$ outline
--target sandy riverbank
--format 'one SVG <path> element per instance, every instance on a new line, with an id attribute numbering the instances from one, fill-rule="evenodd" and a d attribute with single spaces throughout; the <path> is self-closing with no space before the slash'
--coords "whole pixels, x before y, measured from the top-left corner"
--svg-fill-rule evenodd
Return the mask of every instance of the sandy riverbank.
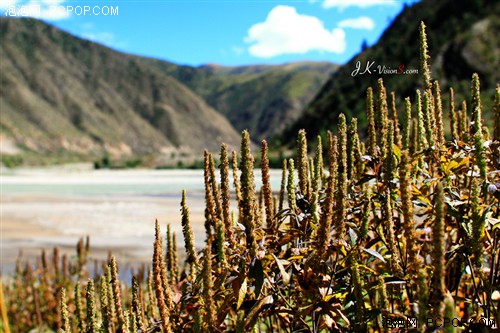
<path id="1" fill-rule="evenodd" d="M 75 256 L 75 245 L 79 238 L 89 235 L 91 242 L 91 259 L 105 259 L 110 251 L 120 260 L 129 264 L 150 261 L 154 234 L 154 222 L 157 217 L 164 232 L 168 222 L 178 237 L 179 250 L 183 251 L 180 205 L 180 198 L 168 197 L 147 197 L 114 195 L 98 197 L 2 194 L 2 214 L 0 224 L 1 235 L 0 254 L 3 275 L 11 272 L 20 252 L 24 258 L 33 258 L 41 253 L 41 248 L 50 251 L 57 246 L 62 252 L 71 256 Z M 205 200 L 199 195 L 188 197 L 191 221 L 197 244 L 202 245 L 204 240 L 203 213 Z"/>
<path id="2" fill-rule="evenodd" d="M 25 258 L 40 254 L 42 248 L 49 252 L 56 246 L 69 255 L 75 255 L 75 246 L 79 238 L 90 236 L 92 254 L 93 258 L 106 258 L 110 249 L 121 262 L 149 262 L 152 255 L 152 247 L 154 236 L 154 220 L 158 219 L 165 233 L 167 224 L 171 225 L 172 232 L 176 232 L 180 254 L 184 251 L 181 222 L 180 204 L 182 190 L 187 190 L 187 201 L 190 212 L 191 222 L 197 246 L 202 248 L 205 240 L 204 219 L 204 197 L 203 170 L 90 170 L 80 166 L 23 169 L 0 169 L 1 190 L 0 203 L 0 251 L 1 269 L 3 274 L 10 272 L 20 251 Z M 279 189 L 281 177 L 281 170 L 271 170 L 271 182 L 274 189 Z M 256 184 L 259 188 L 259 172 L 256 171 Z"/>

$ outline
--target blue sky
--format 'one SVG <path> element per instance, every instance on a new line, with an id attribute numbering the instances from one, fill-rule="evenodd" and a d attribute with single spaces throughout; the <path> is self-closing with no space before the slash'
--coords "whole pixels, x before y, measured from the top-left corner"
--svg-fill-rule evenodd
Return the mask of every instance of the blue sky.
<path id="1" fill-rule="evenodd" d="M 391 21 L 402 10 L 404 3 L 411 4 L 416 0 L 342 0 L 270 1 L 263 0 L 243 1 L 231 0 L 221 1 L 121 0 L 93 0 L 71 1 L 54 0 L 32 1 L 0 0 L 2 16 L 35 16 L 77 36 L 95 41 L 124 52 L 168 60 L 176 63 L 196 66 L 208 63 L 215 63 L 229 66 L 255 64 L 277 64 L 306 60 L 344 63 L 360 51 L 364 39 L 370 45 L 375 43 Z"/>

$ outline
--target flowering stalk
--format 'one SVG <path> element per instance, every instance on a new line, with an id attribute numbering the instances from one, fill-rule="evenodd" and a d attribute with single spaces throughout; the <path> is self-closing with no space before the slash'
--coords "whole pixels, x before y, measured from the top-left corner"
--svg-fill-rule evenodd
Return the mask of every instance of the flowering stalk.
<path id="1" fill-rule="evenodd" d="M 253 169 L 254 159 L 250 150 L 250 139 L 248 131 L 244 130 L 242 133 L 241 152 L 241 175 L 240 179 L 241 187 L 241 200 L 239 204 L 241 208 L 239 220 L 245 228 L 245 232 L 247 245 L 247 249 L 249 249 L 253 258 L 257 254 L 257 244 L 255 239 L 256 221 L 255 210 L 256 212 L 255 189 Z"/>
<path id="2" fill-rule="evenodd" d="M 213 296 L 212 265 L 211 253 L 210 246 L 206 246 L 204 255 L 203 259 L 203 296 L 203 332 L 216 332 L 216 311 Z"/>
<path id="3" fill-rule="evenodd" d="M 458 140 L 459 136 L 458 127 L 458 118 L 456 108 L 455 110 L 454 92 L 453 88 L 450 87 L 450 98 L 449 102 L 450 118 L 450 127 L 452 138 L 452 140 Z"/>
<path id="4" fill-rule="evenodd" d="M 66 293 L 65 288 L 61 288 L 61 306 L 62 324 L 61 329 L 62 333 L 71 333 L 71 327 L 68 313 L 68 309 L 66 297 Z M 8 333 L 7 329 L 5 333 Z M 8 326 L 6 326 L 7 328 L 8 330 Z"/>
<path id="5" fill-rule="evenodd" d="M 86 322 L 84 314 L 84 307 L 82 297 L 81 283 L 78 281 L 75 286 L 75 305 L 76 309 L 74 310 L 76 311 L 77 327 L 78 331 L 83 332 L 84 332 L 86 328 L 85 325 Z"/>
<path id="6" fill-rule="evenodd" d="M 436 79 L 433 85 L 434 108 L 434 113 L 436 122 L 435 130 L 437 142 L 440 144 L 444 143 L 444 133 L 443 116 L 443 112 L 441 94 L 439 83 Z"/>
<path id="7" fill-rule="evenodd" d="M 225 238 L 229 243 L 231 247 L 234 247 L 235 241 L 233 235 L 232 223 L 230 213 L 230 199 L 229 168 L 229 164 L 227 152 L 227 147 L 224 143 L 221 147 L 220 157 L 221 161 L 220 164 L 221 186 L 222 212 L 222 217 L 224 222 L 225 234 Z"/>
<path id="8" fill-rule="evenodd" d="M 377 121 L 378 129 L 380 133 L 379 140 L 379 146 L 382 150 L 382 155 L 381 157 L 383 161 L 387 157 L 383 154 L 385 153 L 383 149 L 386 145 L 388 132 L 388 107 L 387 103 L 386 90 L 381 77 L 377 82 L 377 100 L 376 117 Z"/>
<path id="9" fill-rule="evenodd" d="M 427 143 L 426 136 L 427 136 L 426 129 L 426 117 L 425 117 L 422 105 L 421 93 L 418 89 L 416 92 L 416 96 L 418 120 L 418 134 L 417 147 L 417 151 L 421 151 L 423 149 L 427 147 Z"/>
<path id="10" fill-rule="evenodd" d="M 309 200 L 310 199 L 309 186 L 309 163 L 308 158 L 307 143 L 306 134 L 304 130 L 300 130 L 298 134 L 297 147 L 297 167 L 299 179 L 299 190 L 301 194 Z"/>
<path id="11" fill-rule="evenodd" d="M 320 217 L 319 224 L 315 237 L 316 237 L 315 248 L 315 259 L 314 266 L 318 266 L 320 262 L 326 260 L 327 256 L 327 249 L 330 242 L 330 232 L 332 221 L 334 196 L 336 180 L 337 160 L 337 137 L 334 137 L 330 131 L 328 133 L 328 148 L 329 170 L 329 174 L 326 191 L 326 197 Z"/>
<path id="12" fill-rule="evenodd" d="M 94 282 L 93 279 L 89 279 L 87 286 L 86 292 L 87 308 L 87 333 L 97 333 L 98 331 L 98 327 L 96 315 L 95 296 Z"/>
<path id="13" fill-rule="evenodd" d="M 433 269 L 432 284 L 433 292 L 435 296 L 430 298 L 433 314 L 437 317 L 441 317 L 442 313 L 441 305 L 442 303 L 442 297 L 444 297 L 446 288 L 445 285 L 445 276 L 446 272 L 445 265 L 445 205 L 444 190 L 442 184 L 438 183 L 436 190 L 435 219 L 432 228 L 432 240 L 433 248 L 431 254 Z"/>
<path id="14" fill-rule="evenodd" d="M 282 175 L 281 182 L 279 199 L 278 212 L 281 212 L 283 209 L 283 205 L 285 197 L 286 186 L 287 174 L 287 161 L 285 158 L 283 161 Z"/>
<path id="15" fill-rule="evenodd" d="M 422 78 L 424 85 L 424 90 L 431 90 L 431 78 L 429 66 L 429 58 L 428 51 L 427 38 L 425 30 L 426 27 L 423 21 L 422 21 L 419 28 L 420 37 L 419 41 L 420 53 L 420 73 L 422 73 Z"/>
<path id="16" fill-rule="evenodd" d="M 400 148 L 402 145 L 402 140 L 400 131 L 399 126 L 399 120 L 396 105 L 396 100 L 395 93 L 393 90 L 391 93 L 391 102 L 392 118 L 394 125 L 394 136 L 395 142 Z"/>
<path id="17" fill-rule="evenodd" d="M 157 303 L 164 332 L 171 333 L 172 331 L 169 318 L 170 317 L 171 301 L 170 289 L 167 278 L 166 273 L 165 265 L 162 254 L 163 252 L 162 239 L 158 222 L 156 220 L 155 227 L 155 237 L 153 259 L 153 266 L 154 286 L 156 295 Z"/>
<path id="18" fill-rule="evenodd" d="M 263 192 L 263 196 L 265 208 L 266 222 L 267 226 L 270 230 L 274 230 L 275 227 L 273 221 L 273 211 L 274 213 L 272 191 L 270 182 L 269 167 L 269 162 L 267 154 L 268 153 L 268 149 L 266 140 L 262 140 L 262 144 L 261 155 L 262 153 L 261 162 L 261 169 L 262 179 L 263 189 L 262 187 Z"/>
<path id="19" fill-rule="evenodd" d="M 375 117 L 373 103 L 373 89 L 369 86 L 367 90 L 366 105 L 366 112 L 368 120 L 368 152 L 370 156 L 375 157 L 377 150 L 376 151 L 377 141 L 376 134 Z"/>
<path id="20" fill-rule="evenodd" d="M 338 159 L 337 183 L 338 189 L 336 192 L 335 204 L 336 204 L 335 212 L 334 217 L 335 215 L 334 225 L 335 223 L 336 234 L 338 239 L 343 239 L 345 232 L 345 226 L 347 211 L 347 205 L 348 201 L 347 194 L 348 181 L 347 176 L 347 152 L 346 148 L 347 142 L 347 135 L 346 120 L 344 114 L 339 115 L 339 122 Z"/>

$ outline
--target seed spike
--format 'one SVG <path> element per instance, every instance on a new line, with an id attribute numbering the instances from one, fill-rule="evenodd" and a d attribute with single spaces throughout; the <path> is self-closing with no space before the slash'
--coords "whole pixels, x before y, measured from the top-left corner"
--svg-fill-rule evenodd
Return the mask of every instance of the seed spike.
<path id="1" fill-rule="evenodd" d="M 418 122 L 418 140 L 417 150 L 420 151 L 427 147 L 427 143 L 426 136 L 427 138 L 426 127 L 426 116 L 425 116 L 422 104 L 421 94 L 420 90 L 417 90 L 416 93 L 417 106 Z"/>
<path id="2" fill-rule="evenodd" d="M 424 91 L 424 99 L 423 110 L 425 127 L 426 139 L 429 147 L 433 147 L 435 144 L 435 133 L 434 129 L 435 124 L 434 115 L 431 99 L 432 97 L 429 91 Z"/>
<path id="3" fill-rule="evenodd" d="M 422 74 L 422 78 L 425 90 L 430 90 L 432 86 L 431 85 L 431 78 L 429 66 L 429 62 L 430 56 L 429 58 L 428 51 L 427 38 L 425 30 L 426 27 L 423 21 L 422 21 L 419 28 L 420 38 L 419 42 L 420 50 L 420 71 Z"/>
<path id="4" fill-rule="evenodd" d="M 405 100 L 405 116 L 403 126 L 403 136 L 402 145 L 403 149 L 410 149 L 411 135 L 412 118 L 411 111 L 411 102 L 409 97 L 408 96 Z"/>
<path id="5" fill-rule="evenodd" d="M 68 313 L 68 309 L 66 297 L 66 292 L 65 288 L 61 288 L 60 296 L 61 298 L 61 308 L 62 324 L 61 329 L 63 333 L 71 333 L 71 327 Z"/>
<path id="6" fill-rule="evenodd" d="M 436 139 L 439 144 L 444 144 L 444 134 L 443 113 L 443 109 L 442 104 L 441 93 L 439 83 L 436 79 L 433 84 L 434 109 L 435 121 L 435 127 Z"/>
<path id="7" fill-rule="evenodd" d="M 497 85 L 495 93 L 494 110 L 494 133 L 493 140 L 499 142 L 500 142 L 500 85 Z"/>
<path id="8" fill-rule="evenodd" d="M 493 143 L 492 147 L 493 153 L 493 162 L 496 169 L 500 169 L 500 85 L 497 85 L 495 93 L 494 108 L 493 106 L 494 114 L 494 124 Z"/>
<path id="9" fill-rule="evenodd" d="M 282 174 L 280 190 L 279 201 L 279 205 L 278 212 L 281 212 L 283 209 L 283 205 L 285 197 L 286 186 L 287 174 L 287 161 L 285 158 L 283 161 Z"/>
<path id="10" fill-rule="evenodd" d="M 213 294 L 212 265 L 211 253 L 210 246 L 206 246 L 204 255 L 203 260 L 203 270 L 202 274 L 203 280 L 203 329 L 204 332 L 216 332 L 215 328 L 216 326 L 216 312 L 215 305 L 213 299 Z"/>
<path id="11" fill-rule="evenodd" d="M 322 140 L 320 135 L 318 135 L 317 138 L 317 143 L 315 155 L 314 160 L 314 174 L 312 178 L 312 187 L 314 192 L 317 192 L 319 190 L 323 176 L 323 151 Z"/>
<path id="12" fill-rule="evenodd" d="M 452 140 L 458 140 L 459 136 L 458 123 L 458 117 L 457 112 L 455 108 L 455 104 L 454 89 L 450 87 L 450 98 L 449 102 L 450 122 L 450 126 L 452 138 Z"/>
<path id="13" fill-rule="evenodd" d="M 403 225 L 406 248 L 409 266 L 410 275 L 416 274 L 420 265 L 417 249 L 417 237 L 415 229 L 415 222 L 413 213 L 412 192 L 412 166 L 408 151 L 404 150 L 402 153 L 401 164 L 399 171 L 401 201 L 401 205 L 403 213 Z"/>
<path id="14" fill-rule="evenodd" d="M 332 222 L 332 218 L 336 179 L 337 169 L 337 162 L 338 146 L 337 137 L 334 137 L 330 131 L 328 133 L 328 147 L 329 169 L 329 175 L 327 183 L 325 203 L 324 204 L 317 233 L 316 234 L 317 239 L 316 244 L 316 252 L 319 256 L 319 260 L 326 260 L 327 248 L 330 241 L 330 231 Z"/>
<path id="15" fill-rule="evenodd" d="M 225 237 L 228 242 L 233 249 L 235 245 L 235 241 L 233 235 L 233 226 L 230 213 L 230 201 L 229 166 L 229 162 L 227 152 L 227 147 L 225 143 L 221 147 L 220 157 L 221 161 L 220 164 L 221 186 L 222 212 L 222 216 L 224 223 L 225 233 Z"/>
<path id="16" fill-rule="evenodd" d="M 394 123 L 394 134 L 395 142 L 400 148 L 402 145 L 402 139 L 399 127 L 399 121 L 397 109 L 396 104 L 396 96 L 394 91 L 392 91 L 391 94 L 391 103 L 392 119 Z"/>
<path id="17" fill-rule="evenodd" d="M 436 317 L 442 317 L 442 298 L 445 294 L 445 276 L 446 272 L 445 265 L 445 204 L 444 190 L 442 184 L 438 183 L 436 190 L 435 219 L 432 228 L 432 240 L 433 248 L 431 254 L 433 269 L 432 283 L 433 297 L 430 297 L 430 302 L 433 313 Z"/>
<path id="18" fill-rule="evenodd" d="M 240 185 L 238 171 L 239 173 L 238 164 L 237 153 L 234 151 L 232 151 L 232 161 L 233 181 L 235 189 L 237 203 L 241 201 L 241 187 Z"/>
<path id="19" fill-rule="evenodd" d="M 111 274 L 111 279 L 112 293 L 115 306 L 116 310 L 116 314 L 118 321 L 118 332 L 124 333 L 128 333 L 128 327 L 126 326 L 125 319 L 122 306 L 121 293 L 120 286 L 120 282 L 118 278 L 118 270 L 115 257 L 112 255 L 110 259 L 110 263 L 109 263 Z M 160 254 L 161 257 L 161 251 Z"/>
<path id="20" fill-rule="evenodd" d="M 273 205 L 272 191 L 271 187 L 269 170 L 268 149 L 266 140 L 262 140 L 262 144 L 261 153 L 262 154 L 261 161 L 261 168 L 262 182 L 263 186 L 262 189 L 265 208 L 266 222 L 267 226 L 270 230 L 274 230 L 273 215 L 274 210 Z"/>
<path id="21" fill-rule="evenodd" d="M 155 237 L 153 259 L 153 267 L 154 287 L 156 295 L 157 303 L 160 315 L 162 327 L 165 332 L 171 333 L 172 331 L 169 318 L 170 316 L 171 302 L 171 298 L 169 294 L 170 290 L 167 279 L 166 274 L 165 264 L 163 260 L 163 250 L 161 233 L 158 221 L 156 219 L 155 228 Z"/>
<path id="22" fill-rule="evenodd" d="M 93 279 L 89 279 L 87 286 L 86 292 L 87 306 L 87 333 L 96 333 L 100 330 L 98 330 L 98 325 L 96 316 L 95 293 L 94 287 L 94 283 Z"/>
<path id="23" fill-rule="evenodd" d="M 195 248 L 194 238 L 194 234 L 191 228 L 189 216 L 189 209 L 186 202 L 186 192 L 184 189 L 182 192 L 181 208 L 182 216 L 182 229 L 184 238 L 186 253 L 187 255 L 186 260 L 189 264 L 190 268 L 190 275 L 193 282 L 196 277 L 196 272 L 200 265 L 198 257 Z"/>
<path id="24" fill-rule="evenodd" d="M 147 328 L 144 321 L 144 316 L 141 298 L 141 290 L 136 278 L 135 275 L 132 279 L 132 313 L 135 318 L 135 327 L 142 332 L 145 332 Z"/>
<path id="25" fill-rule="evenodd" d="M 300 130 L 298 134 L 297 147 L 297 167 L 299 179 L 299 190 L 301 194 L 309 200 L 310 200 L 310 196 L 308 184 L 309 174 L 309 167 L 308 152 L 306 134 L 305 130 Z"/>
<path id="26" fill-rule="evenodd" d="M 386 91 L 384 84 L 381 78 L 377 82 L 377 100 L 376 117 L 377 121 L 378 129 L 380 133 L 379 140 L 379 146 L 382 150 L 382 157 L 381 155 L 382 160 L 385 160 L 384 149 L 382 149 L 386 146 L 388 131 L 388 109 Z"/>
<path id="27" fill-rule="evenodd" d="M 85 324 L 86 322 L 84 312 L 84 307 L 82 297 L 81 283 L 78 281 L 75 286 L 75 303 L 76 311 L 77 327 L 78 331 L 83 332 L 85 332 L 86 327 Z"/>
<path id="28" fill-rule="evenodd" d="M 241 223 L 245 228 L 245 232 L 247 244 L 247 248 L 250 250 L 252 258 L 256 255 L 257 249 L 257 244 L 255 239 L 256 221 L 257 219 L 256 214 L 257 204 L 255 198 L 255 187 L 253 170 L 254 160 L 250 148 L 250 137 L 248 131 L 244 130 L 242 133 L 241 152 L 241 175 L 240 179 L 241 187 L 241 196 L 242 198 L 239 204 L 241 206 L 239 219 Z"/>
<path id="29" fill-rule="evenodd" d="M 377 152 L 376 146 L 377 146 L 376 130 L 375 121 L 375 116 L 373 104 L 373 89 L 369 86 L 367 90 L 366 105 L 366 111 L 368 119 L 368 139 L 369 143 L 368 148 L 368 152 L 370 156 L 375 157 Z"/>
<path id="30" fill-rule="evenodd" d="M 336 205 L 334 222 L 337 236 L 338 239 L 343 239 L 345 232 L 345 225 L 347 213 L 347 205 L 348 201 L 347 194 L 348 181 L 347 176 L 347 151 L 346 147 L 347 143 L 347 135 L 346 120 L 344 114 L 339 115 L 339 128 L 338 151 L 338 166 L 337 179 L 338 189 L 336 193 L 335 203 Z"/>
<path id="31" fill-rule="evenodd" d="M 486 251 L 483 246 L 484 242 L 485 230 L 485 221 L 481 213 L 481 209 L 479 201 L 480 185 L 477 179 L 473 179 L 472 185 L 471 208 L 472 212 L 471 233 L 471 239 L 470 243 L 472 246 L 472 261 L 477 271 L 480 271 L 483 263 L 483 253 Z"/>
<path id="32" fill-rule="evenodd" d="M 474 73 L 472 77 L 472 82 L 471 93 L 472 97 L 471 102 L 472 117 L 473 123 L 473 131 L 471 134 L 473 135 L 482 129 L 481 107 L 480 88 L 480 82 L 478 74 Z"/>
<path id="33" fill-rule="evenodd" d="M 289 209 L 293 212 L 295 212 L 297 208 L 296 206 L 295 185 L 295 176 L 294 163 L 293 159 L 289 159 L 288 164 L 288 173 L 287 192 Z"/>
<path id="34" fill-rule="evenodd" d="M 204 174 L 205 196 L 206 207 L 205 210 L 205 223 L 206 241 L 208 242 L 211 240 L 213 231 L 211 230 L 215 230 L 217 217 L 216 210 L 213 193 L 213 189 L 211 183 L 211 164 L 210 166 L 211 155 L 206 149 L 204 152 Z"/>

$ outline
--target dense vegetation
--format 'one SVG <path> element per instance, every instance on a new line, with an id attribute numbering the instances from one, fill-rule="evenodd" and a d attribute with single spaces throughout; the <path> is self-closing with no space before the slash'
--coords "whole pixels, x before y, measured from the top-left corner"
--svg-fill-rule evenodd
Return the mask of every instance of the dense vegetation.
<path id="1" fill-rule="evenodd" d="M 243 131 L 239 161 L 235 151 L 230 158 L 226 145 L 222 145 L 219 162 L 220 182 L 217 181 L 214 157 L 206 151 L 204 156 L 206 203 L 206 246 L 198 252 L 194 243 L 185 192 L 181 202 L 183 234 L 186 252 L 184 265 L 178 267 L 176 237 L 167 226 L 166 245 L 157 221 L 152 266 L 134 271 L 132 281 L 119 281 L 117 264 L 113 256 L 95 269 L 91 279 L 87 265 L 89 248 L 80 240 L 74 260 L 63 256 L 55 248 L 51 259 L 44 252 L 36 265 L 19 262 L 14 275 L 5 280 L 4 294 L 0 301 L 4 332 L 52 331 L 65 332 L 354 332 L 379 332 L 384 330 L 388 319 L 418 317 L 418 332 L 431 332 L 439 322 L 426 318 L 460 318 L 467 322 L 465 328 L 473 332 L 483 329 L 479 318 L 499 322 L 500 264 L 500 88 L 496 88 L 494 108 L 482 109 L 479 75 L 472 76 L 470 103 L 455 107 L 452 89 L 448 105 L 443 105 L 439 83 L 430 79 L 425 31 L 422 23 L 420 29 L 422 91 L 417 90 L 415 99 L 406 98 L 401 124 L 396 108 L 388 102 L 384 83 L 380 78 L 375 89 L 368 88 L 366 102 L 368 131 L 366 143 L 360 142 L 355 118 L 348 124 L 344 115 L 340 114 L 337 136 L 328 131 L 325 152 L 319 136 L 314 154 L 310 158 L 305 131 L 299 131 L 296 158 L 284 161 L 281 188 L 275 194 L 270 187 L 266 140 L 262 142 L 260 167 L 263 186 L 257 191 L 254 181 L 254 162 L 248 132 Z M 492 133 L 483 124 L 482 112 L 492 112 L 495 126 Z M 237 200 L 238 210 L 232 213 L 229 204 L 232 197 Z M 447 141 L 443 132 L 449 123 L 451 136 Z M 451 116 L 448 123 L 442 115 L 445 107 Z M 456 332 L 456 327 L 447 325 L 445 332 Z M 230 191 L 231 177 L 235 191 Z"/>

